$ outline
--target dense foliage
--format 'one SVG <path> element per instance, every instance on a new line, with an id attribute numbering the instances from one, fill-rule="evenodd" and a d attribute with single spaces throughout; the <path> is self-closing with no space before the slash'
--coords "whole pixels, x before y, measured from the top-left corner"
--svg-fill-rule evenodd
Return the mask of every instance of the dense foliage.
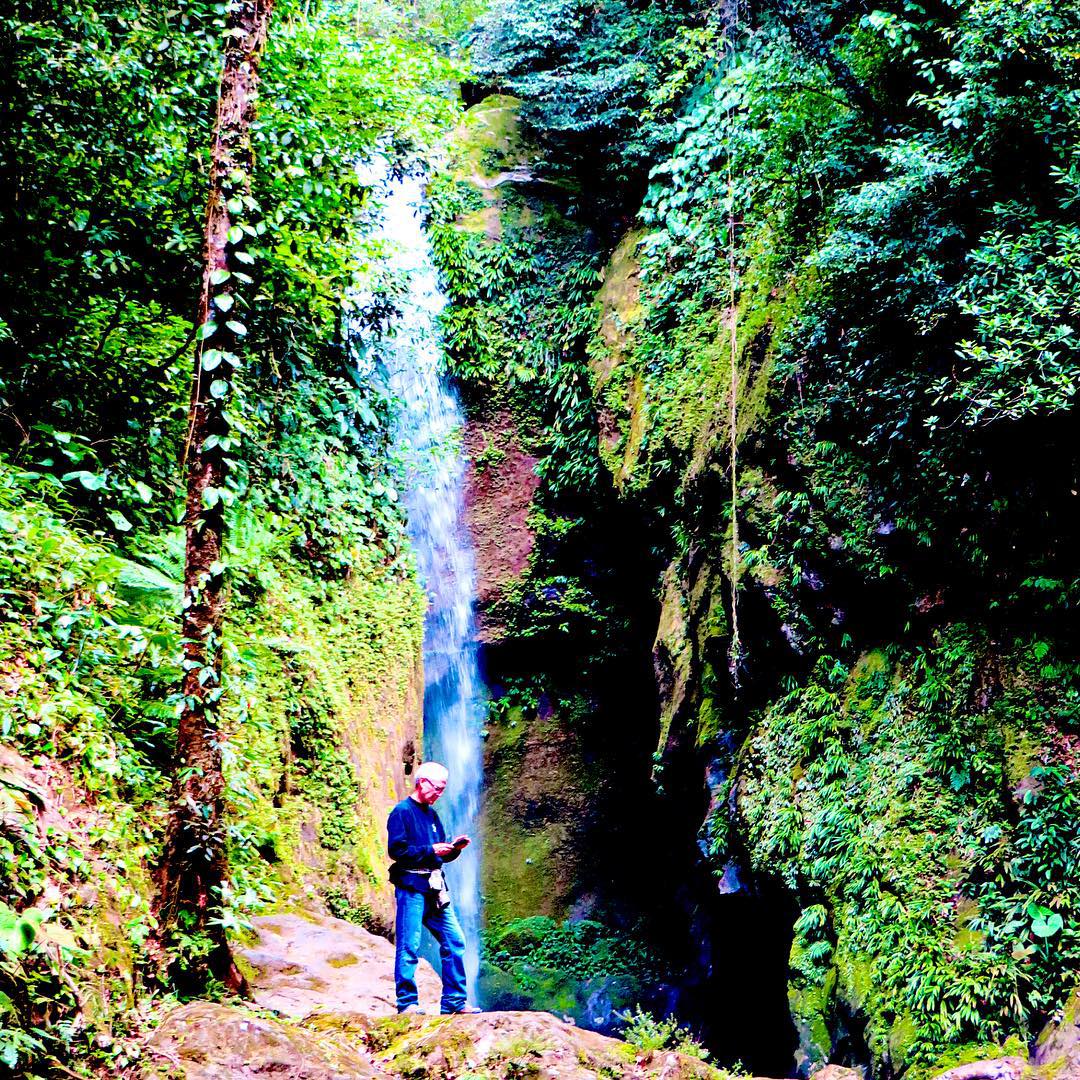
<path id="1" fill-rule="evenodd" d="M 167 6 L 131 3 L 16 3 L 0 17 L 3 129 L 0 133 L 0 594 L 4 627 L 0 661 L 4 700 L 0 846 L 0 1060 L 6 1068 L 44 1072 L 51 1060 L 121 1070 L 137 1052 L 140 951 L 151 926 L 149 874 L 160 840 L 180 691 L 179 607 L 184 541 L 178 529 L 211 131 L 221 68 L 226 5 L 195 0 Z M 225 730 L 237 740 L 225 753 L 231 878 L 214 918 L 231 932 L 289 885 L 301 822 L 313 806 L 331 811 L 318 833 L 327 893 L 363 911 L 365 887 L 380 859 L 377 829 L 364 808 L 367 785 L 345 750 L 368 739 L 375 699 L 403 701 L 419 643 L 421 603 L 405 548 L 395 474 L 387 452 L 393 403 L 385 389 L 356 375 L 353 347 L 383 326 L 395 292 L 368 238 L 371 185 L 357 169 L 379 153 L 390 170 L 406 167 L 455 114 L 452 89 L 460 65 L 447 58 L 447 22 L 437 4 L 406 25 L 392 8 L 284 3 L 276 5 L 256 115 L 254 183 L 242 205 L 251 301 L 230 312 L 244 345 L 229 410 L 232 474 L 226 490 L 212 492 L 228 506 Z M 208 943 L 180 933 L 179 965 L 198 962 Z M 56 800 L 66 801 L 70 824 L 56 818 Z"/>
<path id="2" fill-rule="evenodd" d="M 717 798 L 706 835 L 717 871 L 742 850 L 763 878 L 778 878 L 800 904 L 789 989 L 804 1063 L 839 1056 L 898 1071 L 1033 1034 L 1064 1000 L 1075 976 L 1074 842 L 1062 831 L 1080 794 L 1074 761 L 1077 579 L 1071 541 L 1078 468 L 1072 424 L 1080 363 L 1076 326 L 1080 16 L 1074 6 L 1037 1 L 733 2 L 697 11 L 643 3 L 585 7 L 556 0 L 505 0 L 483 20 L 477 60 L 486 87 L 517 95 L 528 152 L 517 150 L 519 189 L 532 211 L 515 230 L 512 195 L 502 196 L 502 233 L 460 236 L 440 251 L 454 304 L 449 325 L 456 372 L 489 387 L 527 383 L 544 399 L 540 505 L 600 456 L 626 501 L 663 527 L 667 570 L 655 657 L 663 701 L 659 771 L 688 733 L 730 773 L 729 800 Z M 563 377 L 588 371 L 593 411 L 564 406 L 537 353 L 545 319 L 564 306 Z M 595 264 L 605 263 L 596 300 L 585 304 L 566 286 L 536 291 L 531 282 Z M 734 506 L 728 473 L 734 333 L 737 488 Z M 444 194 L 458 225 L 491 198 Z M 738 572 L 742 641 L 733 642 L 728 581 Z M 581 436 L 571 447 L 546 434 L 575 419 Z M 559 568 L 558 542 L 543 548 L 532 570 Z M 568 228 L 583 238 L 571 253 L 558 250 Z M 638 169 L 650 171 L 639 209 Z M 483 337 L 491 324 L 515 331 Z"/>
<path id="3" fill-rule="evenodd" d="M 674 107 L 719 40 L 716 14 L 687 4 L 658 5 L 609 0 L 595 5 L 574 0 L 538 5 L 530 0 L 511 0 L 494 6 L 478 23 L 473 60 L 485 84 L 522 98 L 522 121 L 549 146 L 552 167 L 575 175 L 596 172 L 603 186 L 589 192 L 617 207 L 630 208 L 651 165 L 674 138 Z"/>

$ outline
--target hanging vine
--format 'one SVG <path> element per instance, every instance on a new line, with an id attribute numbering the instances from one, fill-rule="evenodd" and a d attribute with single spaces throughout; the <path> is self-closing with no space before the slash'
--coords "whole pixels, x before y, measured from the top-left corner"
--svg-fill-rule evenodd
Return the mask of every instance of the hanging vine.
<path id="1" fill-rule="evenodd" d="M 738 689 L 742 650 L 738 617 L 738 590 L 740 559 L 738 513 L 738 313 L 737 305 L 738 277 L 735 246 L 737 222 L 735 212 L 733 157 L 730 142 L 734 118 L 734 106 L 729 104 L 727 122 L 728 136 L 726 148 L 726 194 L 728 210 L 727 230 L 728 234 L 730 377 L 729 386 L 729 462 L 730 484 L 731 550 L 730 594 L 731 630 L 728 664 L 733 684 Z M 734 0 L 729 9 L 727 33 L 727 51 L 729 61 L 733 57 L 740 19 L 740 6 L 738 0 Z"/>

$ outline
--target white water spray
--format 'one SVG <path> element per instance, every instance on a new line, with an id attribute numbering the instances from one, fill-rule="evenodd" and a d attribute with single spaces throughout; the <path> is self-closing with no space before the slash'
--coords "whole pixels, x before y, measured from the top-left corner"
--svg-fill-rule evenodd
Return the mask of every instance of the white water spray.
<path id="1" fill-rule="evenodd" d="M 444 763 L 450 772 L 449 784 L 437 808 L 451 837 L 466 832 L 474 842 L 448 869 L 447 876 L 467 942 L 466 967 L 471 998 L 474 994 L 479 960 L 480 900 L 480 851 L 476 832 L 482 779 L 481 727 L 486 695 L 479 669 L 474 627 L 475 575 L 473 549 L 464 520 L 464 465 L 459 444 L 464 417 L 455 392 L 439 372 L 442 353 L 437 317 L 445 304 L 420 216 L 422 193 L 418 179 L 406 178 L 385 184 L 381 233 L 387 244 L 389 265 L 407 277 L 407 288 L 393 323 L 393 333 L 377 350 L 389 373 L 391 386 L 401 405 L 396 442 L 407 471 L 405 498 L 409 533 L 415 550 L 420 577 L 429 597 L 424 636 L 425 696 L 424 705 L 425 757 Z"/>

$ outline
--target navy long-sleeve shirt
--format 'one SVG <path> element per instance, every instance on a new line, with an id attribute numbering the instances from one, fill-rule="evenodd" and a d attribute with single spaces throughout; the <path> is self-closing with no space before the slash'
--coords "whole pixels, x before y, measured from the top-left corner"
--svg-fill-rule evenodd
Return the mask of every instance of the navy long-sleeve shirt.
<path id="1" fill-rule="evenodd" d="M 434 853 L 433 844 L 446 842 L 445 828 L 434 808 L 409 797 L 396 804 L 391 811 L 387 821 L 388 853 L 394 861 L 390 869 L 390 879 L 395 885 L 409 887 L 415 878 L 415 887 L 420 888 L 423 880 L 420 876 L 404 873 L 410 870 L 432 871 L 457 857 L 459 851 L 442 858 Z"/>

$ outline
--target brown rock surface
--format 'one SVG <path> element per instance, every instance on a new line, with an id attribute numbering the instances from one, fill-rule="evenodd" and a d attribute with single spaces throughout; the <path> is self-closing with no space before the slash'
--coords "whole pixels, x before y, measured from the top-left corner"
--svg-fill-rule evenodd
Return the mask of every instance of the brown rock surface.
<path id="1" fill-rule="evenodd" d="M 833 1064 L 827 1064 L 812 1073 L 810 1080 L 866 1080 L 864 1070 Z"/>
<path id="2" fill-rule="evenodd" d="M 264 916 L 253 919 L 259 943 L 239 951 L 255 1004 L 298 1020 L 314 1012 L 355 1013 L 376 1017 L 395 1013 L 394 947 L 391 942 L 350 923 L 331 917 L 305 913 Z M 421 960 L 416 979 L 423 1007 L 437 1011 L 441 985 L 431 965 Z"/>
<path id="3" fill-rule="evenodd" d="M 469 532 L 473 540 L 476 558 L 478 635 L 481 641 L 490 642 L 500 639 L 505 633 L 497 609 L 505 587 L 517 579 L 526 568 L 536 540 L 528 524 L 528 517 L 539 480 L 535 470 L 537 459 L 526 452 L 522 446 L 515 420 L 509 412 L 502 411 L 491 416 L 469 418 L 463 440 L 467 464 L 465 478 L 465 506 Z"/>
<path id="4" fill-rule="evenodd" d="M 543 1080 L 596 1080 L 621 1076 L 631 1080 L 719 1080 L 721 1074 L 701 1061 L 673 1052 L 640 1052 L 626 1043 L 578 1028 L 546 1013 L 495 1012 L 458 1016 L 394 1016 L 391 943 L 350 924 L 325 916 L 286 914 L 257 918 L 258 944 L 239 951 L 252 985 L 254 1005 L 193 1002 L 170 1012 L 147 1042 L 143 1080 L 250 1080 L 270 1076 L 283 1080 L 335 1080 L 406 1077 L 450 1080 L 467 1074 L 475 1080 L 528 1076 Z M 419 980 L 422 1004 L 436 1009 L 440 983 L 430 966 L 422 963 Z"/>
<path id="5" fill-rule="evenodd" d="M 145 1077 L 191 1080 L 242 1080 L 270 1076 L 284 1080 L 342 1080 L 386 1075 L 376 1070 L 360 1048 L 346 1038 L 307 1030 L 297 1025 L 262 1017 L 242 1007 L 197 1001 L 177 1009 L 166 1018 L 148 1042 Z"/>

